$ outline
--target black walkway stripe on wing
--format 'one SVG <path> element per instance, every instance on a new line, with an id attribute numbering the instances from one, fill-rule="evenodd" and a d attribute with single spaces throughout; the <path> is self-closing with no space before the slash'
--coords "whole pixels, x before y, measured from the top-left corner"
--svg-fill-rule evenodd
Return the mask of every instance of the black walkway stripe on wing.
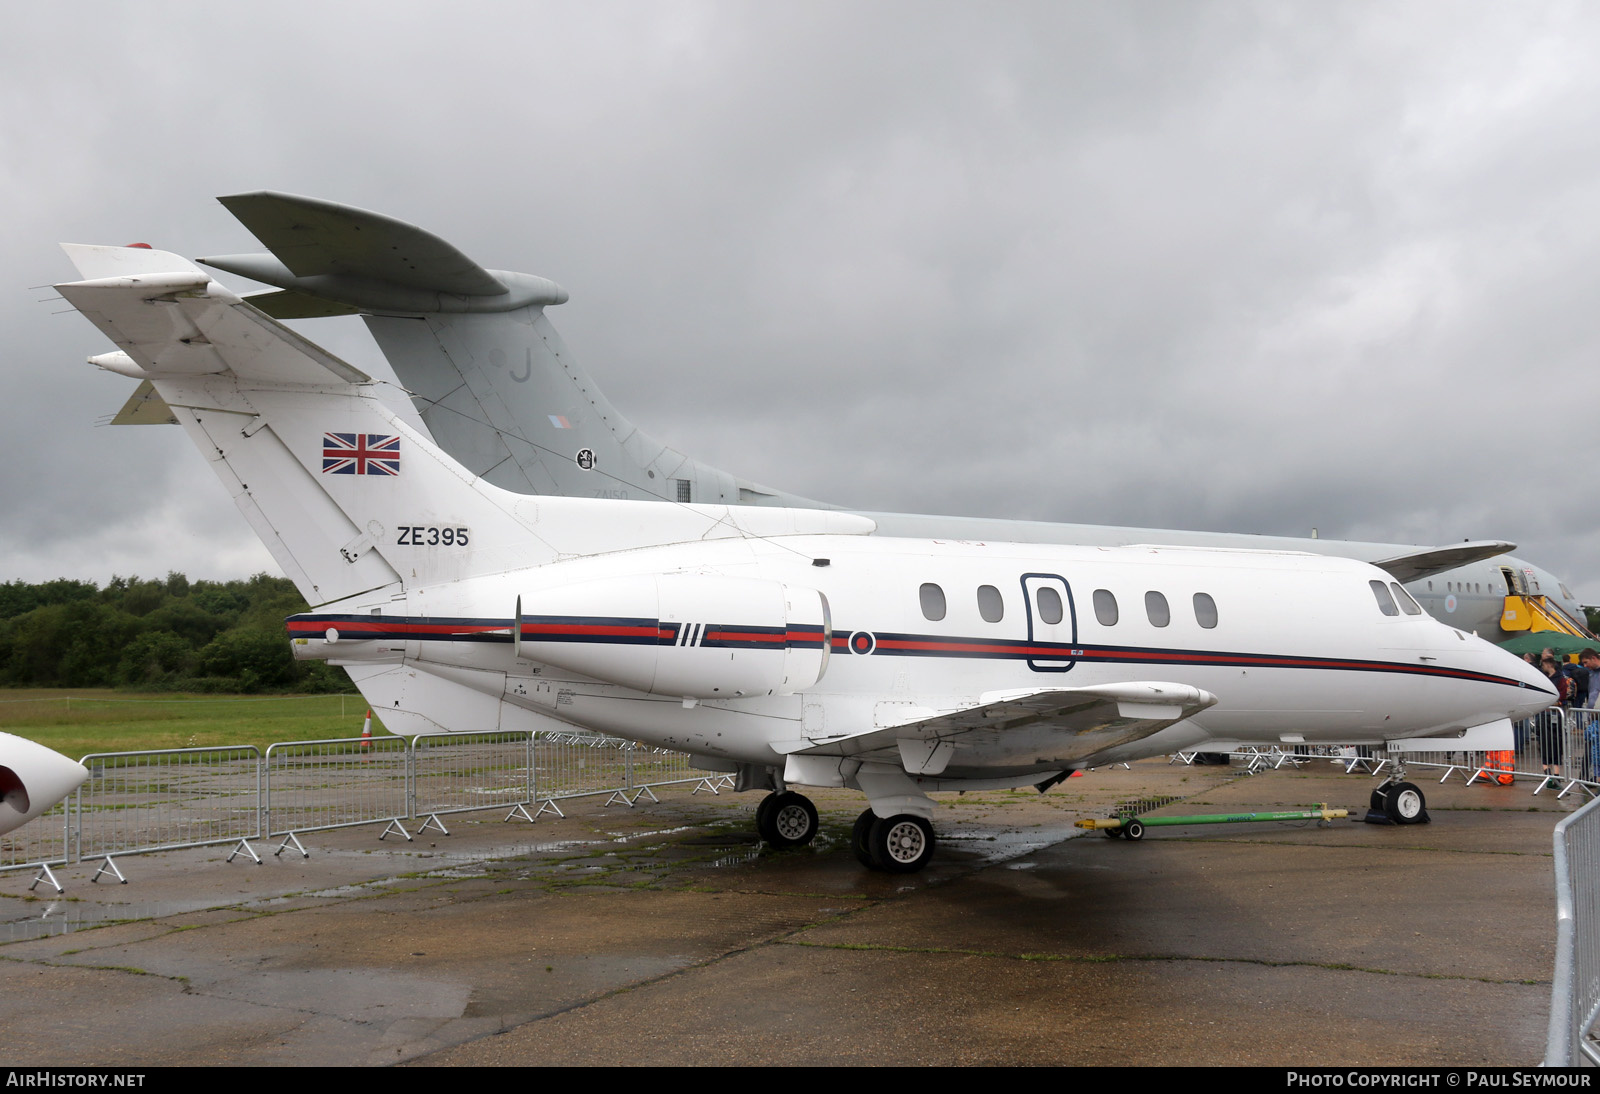
<path id="1" fill-rule="evenodd" d="M 1073 645 L 1065 643 L 871 631 L 877 642 L 871 655 L 1038 661 L 1134 664 L 1157 666 L 1313 669 L 1388 673 L 1483 682 L 1527 688 L 1531 685 L 1514 678 L 1445 666 L 1380 660 L 1150 647 Z M 510 619 L 435 617 L 391 617 L 305 614 L 287 619 L 290 637 L 321 637 L 331 627 L 345 640 L 409 640 L 508 643 L 512 640 Z M 592 643 L 642 645 L 674 645 L 684 624 L 641 618 L 525 615 L 522 620 L 523 643 Z M 697 647 L 761 649 L 821 648 L 824 636 L 820 625 L 795 625 L 783 628 L 705 624 Z M 833 651 L 848 654 L 850 629 L 835 627 L 831 637 Z"/>

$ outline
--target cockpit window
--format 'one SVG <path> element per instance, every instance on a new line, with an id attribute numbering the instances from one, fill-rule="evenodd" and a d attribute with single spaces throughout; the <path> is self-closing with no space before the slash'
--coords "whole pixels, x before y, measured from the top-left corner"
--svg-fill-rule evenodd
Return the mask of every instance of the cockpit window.
<path id="1" fill-rule="evenodd" d="M 1408 615 L 1423 615 L 1422 609 L 1404 588 L 1398 582 L 1391 582 L 1390 586 L 1393 591 L 1395 599 L 1404 613 Z"/>
<path id="2" fill-rule="evenodd" d="M 1381 611 L 1386 616 L 1399 616 L 1399 611 L 1391 594 L 1384 582 L 1375 579 L 1368 582 L 1371 588 Z"/>
<path id="3" fill-rule="evenodd" d="M 1167 627 L 1170 622 L 1170 612 L 1167 600 L 1163 594 L 1157 591 L 1148 591 L 1145 595 L 1145 604 L 1148 620 L 1154 627 Z"/>
<path id="4" fill-rule="evenodd" d="M 1119 614 L 1115 596 L 1109 590 L 1099 589 L 1094 591 L 1092 598 L 1097 621 L 1103 626 L 1113 626 L 1118 622 Z"/>

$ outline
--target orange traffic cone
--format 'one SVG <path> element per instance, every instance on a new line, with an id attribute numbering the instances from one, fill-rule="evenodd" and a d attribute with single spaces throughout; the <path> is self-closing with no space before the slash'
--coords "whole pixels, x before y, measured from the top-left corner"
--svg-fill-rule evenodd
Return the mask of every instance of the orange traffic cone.
<path id="1" fill-rule="evenodd" d="M 362 738 L 361 749 L 363 753 L 369 752 L 371 748 L 371 729 L 372 713 L 370 707 L 366 713 L 361 738 Z"/>

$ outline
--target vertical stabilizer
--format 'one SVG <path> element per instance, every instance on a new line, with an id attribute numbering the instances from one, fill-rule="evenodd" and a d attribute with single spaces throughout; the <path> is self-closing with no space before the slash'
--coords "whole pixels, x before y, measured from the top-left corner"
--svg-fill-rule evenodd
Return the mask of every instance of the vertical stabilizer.
<path id="1" fill-rule="evenodd" d="M 252 305 L 283 319 L 360 313 L 412 398 L 434 439 L 475 474 L 514 493 L 677 502 L 833 508 L 735 477 L 654 440 L 623 417 L 571 355 L 543 312 L 568 298 L 564 289 L 543 277 L 482 268 L 438 236 L 380 214 L 316 199 L 263 191 L 220 199 L 272 253 L 213 257 L 201 262 L 279 287 L 279 292 L 250 297 Z"/>

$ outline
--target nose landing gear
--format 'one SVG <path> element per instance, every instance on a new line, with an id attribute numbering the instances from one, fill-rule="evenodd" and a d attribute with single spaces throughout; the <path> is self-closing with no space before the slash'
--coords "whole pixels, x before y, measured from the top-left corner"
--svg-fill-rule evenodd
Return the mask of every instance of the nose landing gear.
<path id="1" fill-rule="evenodd" d="M 1369 812 L 1364 820 L 1368 823 L 1406 825 L 1430 823 L 1431 819 L 1427 812 L 1424 794 L 1416 785 L 1405 780 L 1405 770 L 1403 762 L 1396 761 L 1391 777 L 1372 791 Z"/>

